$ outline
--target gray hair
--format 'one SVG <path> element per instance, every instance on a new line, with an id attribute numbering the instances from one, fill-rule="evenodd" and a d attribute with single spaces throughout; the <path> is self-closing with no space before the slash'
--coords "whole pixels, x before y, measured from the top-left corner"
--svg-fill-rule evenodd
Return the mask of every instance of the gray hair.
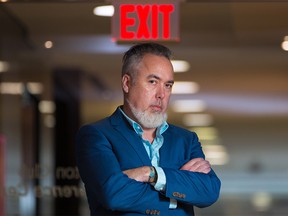
<path id="1" fill-rule="evenodd" d="M 170 60 L 172 54 L 170 50 L 166 47 L 162 45 L 155 43 L 141 43 L 133 46 L 126 52 L 124 54 L 122 61 L 122 77 L 126 74 L 130 75 L 132 79 L 132 82 L 134 82 L 136 78 L 137 72 L 136 66 L 140 63 L 145 54 L 153 54 L 158 56 L 162 56 Z"/>

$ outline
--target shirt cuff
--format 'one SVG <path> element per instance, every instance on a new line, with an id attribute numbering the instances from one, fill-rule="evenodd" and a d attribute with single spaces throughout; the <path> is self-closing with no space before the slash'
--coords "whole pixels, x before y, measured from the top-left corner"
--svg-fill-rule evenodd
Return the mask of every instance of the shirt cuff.
<path id="1" fill-rule="evenodd" d="M 155 184 L 152 185 L 154 186 L 155 190 L 160 191 L 165 191 L 166 185 L 166 176 L 162 168 L 160 167 L 154 167 L 157 173 L 157 180 Z M 177 207 L 177 200 L 170 198 L 169 210 L 170 209 L 176 209 Z"/>
<path id="2" fill-rule="evenodd" d="M 157 180 L 155 184 L 153 185 L 155 189 L 155 190 L 160 191 L 164 191 L 166 186 L 166 176 L 162 168 L 160 167 L 155 167 L 155 169 L 157 173 Z"/>
<path id="3" fill-rule="evenodd" d="M 177 200 L 170 198 L 169 210 L 170 209 L 176 209 L 177 207 Z"/>

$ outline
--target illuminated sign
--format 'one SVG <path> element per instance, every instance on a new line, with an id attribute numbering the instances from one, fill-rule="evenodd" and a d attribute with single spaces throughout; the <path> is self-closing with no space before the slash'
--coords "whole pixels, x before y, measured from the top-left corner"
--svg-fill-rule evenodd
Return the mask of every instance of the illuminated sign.
<path id="1" fill-rule="evenodd" d="M 163 0 L 159 1 L 151 0 L 113 0 L 114 10 L 114 14 L 112 20 L 112 34 L 113 40 L 118 41 L 139 41 L 149 40 L 172 41 L 179 41 L 179 13 L 178 0 Z"/>

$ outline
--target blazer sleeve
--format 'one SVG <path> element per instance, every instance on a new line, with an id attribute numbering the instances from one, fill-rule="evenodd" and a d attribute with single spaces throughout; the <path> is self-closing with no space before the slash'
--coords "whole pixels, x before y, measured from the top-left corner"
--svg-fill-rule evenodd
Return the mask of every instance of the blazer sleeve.
<path id="1" fill-rule="evenodd" d="M 158 193 L 150 184 L 139 182 L 129 178 L 127 175 L 123 174 L 120 165 L 114 152 L 113 145 L 111 145 L 111 141 L 100 130 L 92 125 L 85 125 L 79 131 L 77 137 L 76 151 L 77 163 L 81 177 L 85 185 L 86 191 L 89 191 L 88 200 L 90 196 L 96 199 L 97 203 L 109 210 L 133 212 L 144 214 L 147 209 L 169 209 L 169 199 Z"/>
<path id="2" fill-rule="evenodd" d="M 187 149 L 188 154 L 188 158 L 179 165 L 179 167 L 162 167 L 166 175 L 166 185 L 165 196 L 171 198 L 176 199 L 178 202 L 186 204 L 194 205 L 198 207 L 205 207 L 209 206 L 215 202 L 219 198 L 221 183 L 219 179 L 216 175 L 214 171 L 212 170 L 207 174 L 182 170 L 179 170 L 179 168 L 191 159 L 200 157 L 205 158 L 204 154 L 196 133 L 189 132 L 189 143 Z"/>

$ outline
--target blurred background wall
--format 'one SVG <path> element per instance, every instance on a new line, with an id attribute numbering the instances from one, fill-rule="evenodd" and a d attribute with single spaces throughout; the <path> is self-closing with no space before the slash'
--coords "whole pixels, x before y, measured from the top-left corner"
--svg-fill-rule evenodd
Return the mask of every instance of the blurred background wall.
<path id="1" fill-rule="evenodd" d="M 122 101 L 120 81 L 121 56 L 134 42 L 117 43 L 111 39 L 111 16 L 98 16 L 93 13 L 95 7 L 111 4 L 107 1 L 7 1 L 1 0 L 0 5 L 0 215 L 88 215 L 89 211 L 82 183 L 75 165 L 74 150 L 74 140 L 77 129 L 83 124 L 92 122 L 111 114 Z M 221 197 L 214 206 L 204 209 L 196 209 L 198 216 L 244 216 L 267 215 L 283 216 L 288 214 L 288 131 L 288 5 L 287 1 L 204 1 L 186 0 L 179 3 L 179 28 L 180 42 L 160 42 L 172 49 L 175 60 L 185 61 L 185 71 L 175 73 L 175 85 L 168 114 L 169 122 L 198 132 L 204 151 L 222 181 Z"/>

